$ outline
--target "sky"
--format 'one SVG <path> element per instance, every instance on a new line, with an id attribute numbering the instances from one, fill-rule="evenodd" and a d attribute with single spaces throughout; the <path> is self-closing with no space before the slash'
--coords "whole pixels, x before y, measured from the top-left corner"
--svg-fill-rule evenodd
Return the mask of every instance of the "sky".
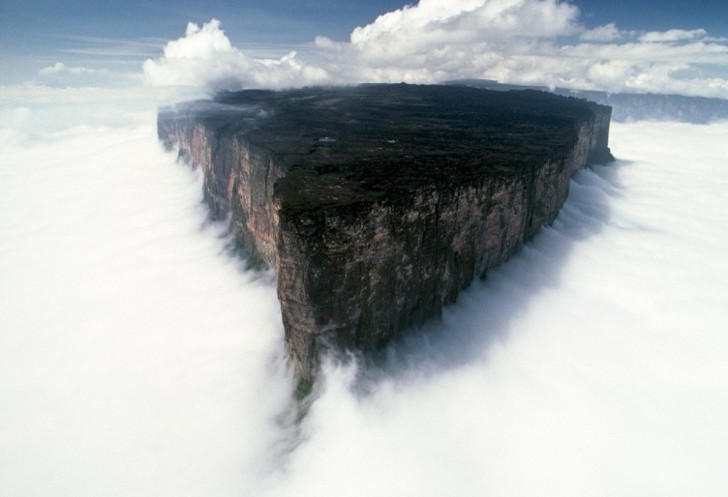
<path id="1" fill-rule="evenodd" d="M 155 123 L 157 106 L 226 89 L 381 81 L 435 82 L 447 77 L 476 76 L 515 82 L 726 96 L 726 19 L 718 2 L 672 3 L 670 9 L 653 2 L 554 3 L 525 0 L 424 1 L 407 9 L 395 2 L 135 2 L 101 7 L 95 2 L 4 2 L 0 3 L 0 490 L 0 495 L 18 497 L 228 497 L 415 495 L 421 497 L 449 495 L 506 497 L 579 495 L 584 497 L 728 495 L 728 365 L 728 310 L 726 122 L 699 125 L 671 122 L 611 123 L 610 146 L 618 161 L 577 172 L 560 215 L 509 261 L 472 285 L 440 318 L 392 343 L 375 366 L 329 359 L 303 419 L 293 396 L 295 381 L 287 363 L 274 274 L 248 269 L 231 248 L 227 226 L 209 222 L 202 200 L 202 177 L 159 144 Z"/>
<path id="2" fill-rule="evenodd" d="M 140 66 L 150 59 L 163 69 L 145 69 L 144 82 L 154 85 L 198 85 L 203 77 L 212 90 L 248 87 L 371 82 L 435 82 L 466 77 L 494 79 L 504 83 L 520 83 L 622 92 L 661 92 L 728 98 L 728 23 L 719 0 L 660 2 L 651 0 L 602 2 L 591 0 L 565 2 L 554 0 L 427 0 L 411 5 L 389 0 L 366 2 L 317 0 L 305 2 L 282 1 L 138 2 L 110 5 L 84 1 L 54 2 L 8 0 L 1 5 L 0 38 L 3 47 L 1 84 L 29 82 L 50 85 L 108 85 L 139 76 Z M 230 47 L 206 52 L 206 61 L 194 60 L 194 51 L 176 54 L 197 69 L 195 75 L 183 69 L 164 51 L 168 42 L 187 37 L 198 48 L 210 40 L 190 36 L 187 23 L 214 26 Z"/>

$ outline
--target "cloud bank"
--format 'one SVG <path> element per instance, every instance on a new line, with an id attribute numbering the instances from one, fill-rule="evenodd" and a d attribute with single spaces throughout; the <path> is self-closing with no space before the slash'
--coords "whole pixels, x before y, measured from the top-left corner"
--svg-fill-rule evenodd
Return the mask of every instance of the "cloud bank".
<path id="1" fill-rule="evenodd" d="M 155 135 L 154 116 L 149 111 L 151 96 L 136 100 L 120 90 L 75 91 L 46 88 L 29 101 L 28 92 L 4 93 L 0 103 L 15 110 L 8 113 L 13 139 L 0 133 L 0 356 L 0 495 L 30 497 L 240 495 L 277 463 L 277 446 L 286 435 L 286 412 L 292 386 L 283 360 L 282 328 L 274 281 L 271 274 L 246 272 L 228 250 L 222 227 L 207 225 L 200 178 L 161 149 Z"/>
<path id="2" fill-rule="evenodd" d="M 728 483 L 723 461 L 728 460 L 728 386 L 726 318 L 728 175 L 725 165 L 727 124 L 704 126 L 668 123 L 613 124 L 611 146 L 621 163 L 580 172 L 572 181 L 569 199 L 552 227 L 546 229 L 506 264 L 472 286 L 438 321 L 392 345 L 375 367 L 329 364 L 318 396 L 301 425 L 292 425 L 291 378 L 284 366 L 283 332 L 272 276 L 244 270 L 228 253 L 221 229 L 206 224 L 199 177 L 159 148 L 147 99 L 114 90 L 81 91 L 43 88 L 2 93 L 3 125 L 25 139 L 3 141 L 0 156 L 0 494 L 22 497 L 237 496 L 345 495 L 502 496 L 726 495 Z"/>
<path id="3" fill-rule="evenodd" d="M 624 162 L 576 174 L 567 203 L 554 224 L 529 243 L 522 252 L 472 288 L 444 316 L 443 321 L 391 347 L 382 368 L 362 394 L 351 367 L 331 365 L 327 378 L 327 388 L 304 425 L 310 437 L 290 457 L 288 474 L 269 495 L 378 495 L 557 496 L 574 494 L 591 496 L 721 494 L 728 490 L 728 480 L 719 463 L 728 455 L 728 435 L 722 425 L 728 410 L 728 370 L 722 362 L 728 346 L 724 330 L 728 266 L 720 262 L 728 234 L 721 212 L 727 204 L 718 186 L 728 178 L 723 166 L 725 124 L 708 127 L 679 124 L 616 124 L 613 129 L 613 150 Z"/>
<path id="4" fill-rule="evenodd" d="M 203 85 L 212 90 L 256 87 L 279 88 L 327 83 L 392 82 L 429 83 L 462 78 L 487 78 L 504 83 L 529 84 L 622 92 L 656 92 L 728 98 L 728 42 L 712 37 L 703 29 L 640 33 L 623 31 L 613 24 L 588 28 L 580 21 L 578 7 L 560 0 L 459 0 L 448 2 L 422 0 L 417 4 L 386 13 L 369 24 L 355 29 L 346 43 L 321 37 L 315 40 L 316 49 L 305 58 L 293 52 L 279 59 L 256 59 L 233 47 L 216 19 L 202 26 L 190 24 L 184 37 L 167 44 L 163 58 L 145 61 L 144 68 L 147 81 L 155 85 Z"/>

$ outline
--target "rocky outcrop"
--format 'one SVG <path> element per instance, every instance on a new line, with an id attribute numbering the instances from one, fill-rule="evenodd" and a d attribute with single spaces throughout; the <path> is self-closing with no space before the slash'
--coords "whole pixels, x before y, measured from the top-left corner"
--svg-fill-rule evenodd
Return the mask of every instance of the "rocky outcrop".
<path id="1" fill-rule="evenodd" d="M 180 153 L 205 172 L 205 198 L 217 218 L 230 214 L 236 235 L 251 254 L 275 268 L 287 346 L 302 379 L 311 379 L 321 344 L 364 351 L 375 349 L 400 331 L 435 316 L 474 280 L 507 259 L 542 226 L 552 222 L 566 198 L 571 174 L 589 163 L 611 160 L 608 143 L 610 108 L 538 92 L 501 92 L 455 87 L 396 85 L 373 85 L 353 88 L 309 89 L 275 93 L 252 91 L 221 95 L 216 103 L 160 112 L 158 134 L 168 148 L 178 146 Z"/>

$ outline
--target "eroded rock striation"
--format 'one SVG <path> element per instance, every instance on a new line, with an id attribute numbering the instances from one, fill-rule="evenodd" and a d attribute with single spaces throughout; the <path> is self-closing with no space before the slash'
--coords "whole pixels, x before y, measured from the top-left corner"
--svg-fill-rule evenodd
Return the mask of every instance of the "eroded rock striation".
<path id="1" fill-rule="evenodd" d="M 567 197 L 571 173 L 588 164 L 611 160 L 608 139 L 611 108 L 580 100 L 534 91 L 497 92 L 465 87 L 403 84 L 291 90 L 286 92 L 246 91 L 219 95 L 214 102 L 191 104 L 159 112 L 158 135 L 168 148 L 178 147 L 180 154 L 204 171 L 206 199 L 215 218 L 230 216 L 236 236 L 249 252 L 276 270 L 286 342 L 295 366 L 304 380 L 312 379 L 321 343 L 365 351 L 375 349 L 399 332 L 435 316 L 474 280 L 509 257 L 543 225 L 551 223 Z"/>

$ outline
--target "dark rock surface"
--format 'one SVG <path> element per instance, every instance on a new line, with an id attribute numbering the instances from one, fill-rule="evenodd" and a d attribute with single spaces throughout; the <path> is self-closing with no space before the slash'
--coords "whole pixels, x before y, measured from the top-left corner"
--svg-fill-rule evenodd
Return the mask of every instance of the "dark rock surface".
<path id="1" fill-rule="evenodd" d="M 222 94 L 213 102 L 198 102 L 159 112 L 158 134 L 168 148 L 178 146 L 180 154 L 205 172 L 205 198 L 218 219 L 231 213 L 236 236 L 252 254 L 276 269 L 286 342 L 294 363 L 304 381 L 312 378 L 320 344 L 367 351 L 379 347 L 399 331 L 438 315 L 470 282 L 509 257 L 543 225 L 552 222 L 567 196 L 570 174 L 589 163 L 611 161 L 608 145 L 610 107 L 535 91 L 501 92 L 454 86 L 366 85 L 357 87 L 300 89 L 282 92 L 252 91 Z"/>

